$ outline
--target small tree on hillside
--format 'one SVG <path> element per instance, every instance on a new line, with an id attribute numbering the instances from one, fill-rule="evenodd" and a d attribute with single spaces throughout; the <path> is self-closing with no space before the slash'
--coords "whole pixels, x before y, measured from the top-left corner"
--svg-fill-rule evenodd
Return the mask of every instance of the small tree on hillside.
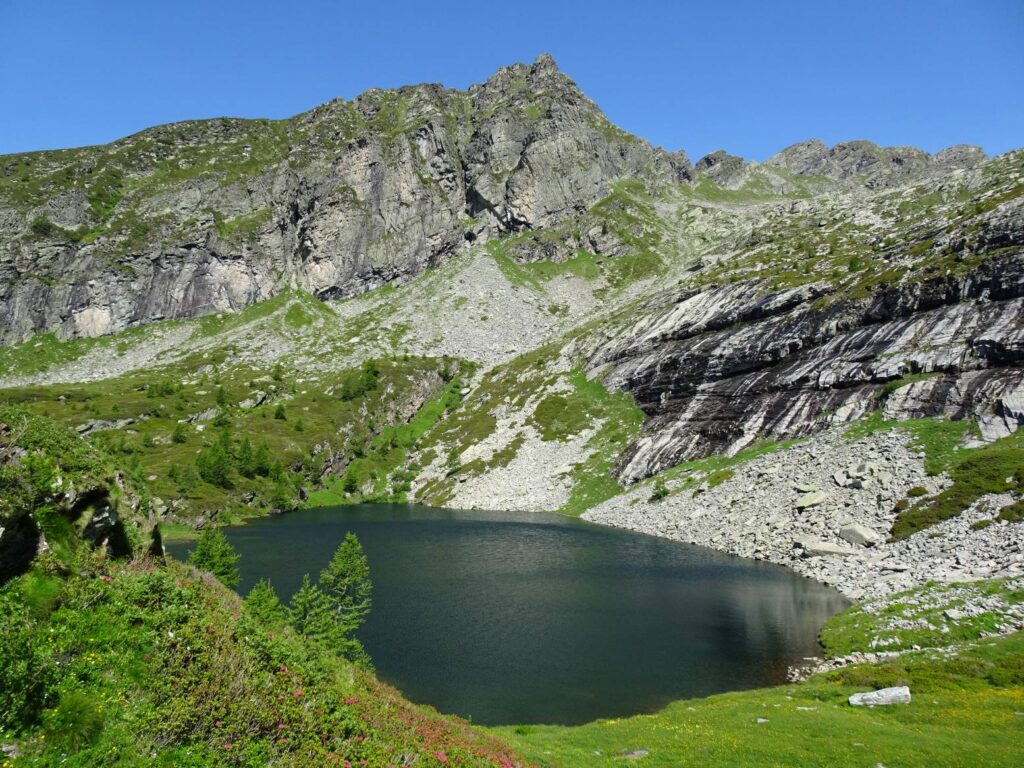
<path id="1" fill-rule="evenodd" d="M 248 438 L 244 438 L 238 446 L 236 457 L 236 464 L 239 474 L 247 478 L 253 478 L 257 473 L 254 450 L 251 443 Z"/>
<path id="2" fill-rule="evenodd" d="M 289 607 L 289 621 L 293 628 L 303 635 L 320 638 L 325 638 L 329 637 L 333 628 L 330 606 L 325 594 L 317 586 L 313 584 L 308 574 L 305 574 L 300 588 L 292 598 Z"/>
<path id="3" fill-rule="evenodd" d="M 226 430 L 221 432 L 214 444 L 200 451 L 196 458 L 196 467 L 202 479 L 214 485 L 227 488 L 231 485 L 232 458 L 230 452 L 230 435 Z"/>
<path id="4" fill-rule="evenodd" d="M 289 609 L 289 622 L 301 634 L 317 638 L 341 656 L 358 665 L 372 670 L 370 658 L 354 633 L 365 620 L 371 608 L 371 587 L 367 559 L 356 536 L 350 532 L 336 551 L 329 564 L 322 572 L 320 586 L 314 585 L 308 574 L 304 576 L 302 586 L 292 599 Z"/>
<path id="5" fill-rule="evenodd" d="M 261 442 L 254 450 L 253 455 L 253 467 L 255 474 L 262 476 L 267 476 L 271 470 L 272 461 L 269 448 L 265 442 Z"/>
<path id="6" fill-rule="evenodd" d="M 320 584 L 329 601 L 341 634 L 350 634 L 364 623 L 372 607 L 370 572 L 366 556 L 356 535 L 352 532 L 348 532 L 327 566 L 320 574 Z"/>
<path id="7" fill-rule="evenodd" d="M 286 615 L 285 609 L 281 604 L 270 582 L 266 579 L 260 579 L 245 598 L 245 609 L 259 624 L 269 627 L 276 627 L 285 623 Z"/>
<path id="8" fill-rule="evenodd" d="M 202 532 L 195 548 L 188 557 L 188 562 L 197 568 L 208 571 L 220 580 L 226 587 L 233 588 L 239 584 L 240 577 L 237 565 L 240 556 L 235 551 L 223 533 L 217 529 L 207 528 Z"/>

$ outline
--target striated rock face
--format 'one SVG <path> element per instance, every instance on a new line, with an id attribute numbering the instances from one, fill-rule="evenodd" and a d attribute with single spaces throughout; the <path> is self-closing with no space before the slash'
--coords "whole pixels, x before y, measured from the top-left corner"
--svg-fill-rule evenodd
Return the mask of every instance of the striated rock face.
<path id="1" fill-rule="evenodd" d="M 877 407 L 887 383 L 912 374 L 934 374 L 895 392 L 885 402 L 885 417 L 902 419 L 924 416 L 979 417 L 988 438 L 1006 435 L 1024 421 L 1024 259 L 1020 255 L 986 262 L 971 271 L 887 288 L 865 298 L 840 297 L 828 302 L 831 285 L 821 282 L 762 295 L 756 282 L 738 283 L 677 296 L 674 302 L 647 315 L 625 333 L 605 344 L 591 356 L 590 367 L 612 366 L 605 379 L 611 387 L 629 390 L 648 417 L 643 434 L 619 461 L 619 477 L 632 483 L 682 461 L 723 451 L 734 452 L 758 438 L 782 439 L 810 434 L 831 423 L 850 421 Z"/>
<path id="2" fill-rule="evenodd" d="M 686 181 L 692 169 L 684 154 L 664 152 L 614 127 L 546 54 L 531 65 L 510 66 L 463 93 L 428 84 L 391 91 L 371 90 L 350 102 L 335 101 L 286 121 L 215 120 L 158 127 L 103 147 L 0 157 L 0 344 L 15 343 L 45 329 L 66 336 L 96 336 L 150 321 L 232 311 L 295 285 L 324 298 L 349 297 L 392 281 L 402 281 L 442 262 L 468 241 L 547 226 L 584 212 L 621 178 Z"/>

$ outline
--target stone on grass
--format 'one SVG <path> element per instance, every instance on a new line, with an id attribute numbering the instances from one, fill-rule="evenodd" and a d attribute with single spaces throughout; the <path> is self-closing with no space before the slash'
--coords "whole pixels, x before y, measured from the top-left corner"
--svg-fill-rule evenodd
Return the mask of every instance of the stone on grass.
<path id="1" fill-rule="evenodd" d="M 850 696 L 848 701 L 851 706 L 878 706 L 912 702 L 909 686 L 897 686 L 868 692 L 856 693 Z"/>

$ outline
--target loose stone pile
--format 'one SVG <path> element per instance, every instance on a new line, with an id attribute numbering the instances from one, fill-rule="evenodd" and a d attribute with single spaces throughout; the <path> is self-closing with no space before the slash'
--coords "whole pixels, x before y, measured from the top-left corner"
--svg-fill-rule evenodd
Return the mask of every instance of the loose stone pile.
<path id="1" fill-rule="evenodd" d="M 732 476 L 711 488 L 706 481 L 696 485 L 683 476 L 667 483 L 669 495 L 658 502 L 651 500 L 651 485 L 644 484 L 585 513 L 586 519 L 786 565 L 807 576 L 832 585 L 852 599 L 891 594 L 929 581 L 956 582 L 1024 573 L 1024 525 L 997 521 L 977 531 L 971 525 L 994 516 L 995 511 L 1013 500 L 1006 494 L 984 497 L 962 514 L 898 542 L 885 541 L 897 516 L 896 504 L 917 486 L 928 496 L 937 493 L 950 482 L 944 476 L 927 477 L 921 452 L 910 445 L 910 436 L 897 430 L 879 432 L 853 442 L 836 429 L 821 434 L 791 449 L 768 454 L 732 468 Z"/>

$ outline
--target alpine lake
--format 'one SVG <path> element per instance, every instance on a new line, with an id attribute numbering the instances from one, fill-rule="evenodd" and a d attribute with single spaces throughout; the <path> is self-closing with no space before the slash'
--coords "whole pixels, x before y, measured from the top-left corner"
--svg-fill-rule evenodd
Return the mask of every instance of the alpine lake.
<path id="1" fill-rule="evenodd" d="M 298 588 L 305 572 L 316 578 L 348 530 L 356 533 L 370 561 L 374 609 L 359 635 L 381 678 L 399 688 L 408 699 L 487 725 L 527 723 L 573 724 L 656 711 L 672 700 L 783 683 L 789 666 L 818 653 L 817 632 L 826 619 L 850 605 L 838 592 L 777 566 L 552 514 L 482 512 L 380 504 L 302 510 L 224 529 L 240 557 L 243 595 L 261 578 L 268 578 L 284 603 Z M 170 554 L 184 560 L 193 542 L 168 542 Z"/>

